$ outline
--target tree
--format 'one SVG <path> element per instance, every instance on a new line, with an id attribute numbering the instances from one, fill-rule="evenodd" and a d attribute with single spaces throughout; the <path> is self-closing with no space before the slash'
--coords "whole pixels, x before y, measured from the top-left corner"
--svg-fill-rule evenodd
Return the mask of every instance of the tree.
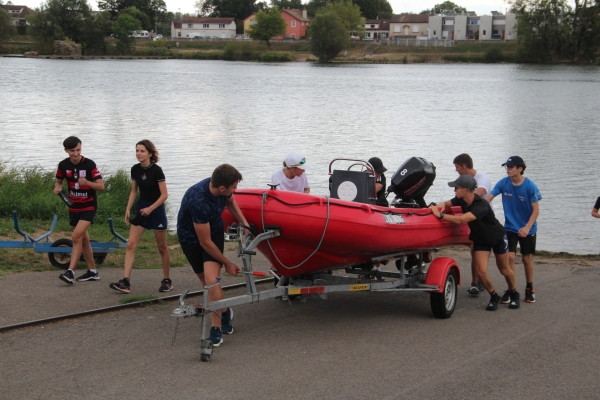
<path id="1" fill-rule="evenodd" d="M 276 7 L 272 7 L 267 10 L 258 12 L 256 15 L 256 23 L 250 27 L 247 34 L 251 38 L 255 40 L 265 41 L 268 47 L 270 47 L 270 41 L 273 37 L 285 35 L 287 26 L 286 22 L 281 15 L 280 10 Z"/>
<path id="2" fill-rule="evenodd" d="M 466 13 L 467 9 L 456 4 L 451 1 L 444 1 L 443 3 L 437 4 L 431 9 L 426 9 L 420 12 L 420 14 L 459 14 Z"/>
<path id="3" fill-rule="evenodd" d="M 16 30 L 12 20 L 12 16 L 8 12 L 2 8 L 0 8 L 0 43 L 16 34 Z"/>
<path id="4" fill-rule="evenodd" d="M 388 0 L 380 0 L 379 3 L 379 10 L 380 8 L 378 19 L 389 19 L 391 18 L 393 14 L 393 10 L 391 5 Z"/>
<path id="5" fill-rule="evenodd" d="M 142 29 L 142 25 L 139 20 L 132 16 L 131 13 L 123 12 L 118 17 L 114 24 L 113 29 L 114 34 L 117 40 L 117 50 L 121 53 L 129 53 L 133 48 L 135 44 L 135 38 L 131 36 L 133 31 Z"/>
<path id="6" fill-rule="evenodd" d="M 310 26 L 311 37 L 310 41 L 311 45 L 311 52 L 323 62 L 331 60 L 349 44 L 349 37 L 346 28 L 340 18 L 335 12 L 330 11 L 328 12 L 321 12 L 317 14 Z"/>
<path id="7" fill-rule="evenodd" d="M 380 0 L 353 0 L 354 4 L 359 6 L 362 14 L 365 18 L 370 19 L 377 19 L 380 9 Z"/>
<path id="8" fill-rule="evenodd" d="M 281 9 L 286 8 L 299 9 L 303 9 L 304 5 L 303 5 L 301 0 L 271 0 L 271 5 L 272 7 L 276 7 L 281 10 Z"/>
<path id="9" fill-rule="evenodd" d="M 61 40 L 70 39 L 81 45 L 83 55 L 88 51 L 103 51 L 105 45 L 103 38 L 107 33 L 103 15 L 93 16 L 89 5 L 86 0 L 50 0 L 41 4 L 34 14 L 27 16 L 27 20 L 30 24 L 29 33 L 38 41 L 38 46 L 45 52 L 51 52 L 53 40 Z"/>
<path id="10" fill-rule="evenodd" d="M 194 3 L 194 7 L 197 11 L 198 15 L 205 16 L 225 18 L 234 18 L 238 20 L 243 20 L 257 11 L 259 11 L 255 0 L 198 0 Z"/>
<path id="11" fill-rule="evenodd" d="M 142 23 L 142 29 L 147 30 L 154 30 L 155 24 L 162 23 L 166 23 L 168 20 L 168 15 L 166 5 L 164 0 L 98 0 L 98 8 L 101 10 L 109 11 L 113 20 L 116 20 L 120 12 L 131 7 L 135 7 L 140 12 L 147 16 L 138 20 Z"/>
<path id="12" fill-rule="evenodd" d="M 360 36 L 364 36 L 364 30 L 365 18 L 361 15 L 361 11 L 358 5 L 354 4 L 352 0 L 344 0 L 337 3 L 330 3 L 316 13 L 316 14 L 332 12 L 338 16 L 348 36 L 351 34 L 356 33 Z"/>

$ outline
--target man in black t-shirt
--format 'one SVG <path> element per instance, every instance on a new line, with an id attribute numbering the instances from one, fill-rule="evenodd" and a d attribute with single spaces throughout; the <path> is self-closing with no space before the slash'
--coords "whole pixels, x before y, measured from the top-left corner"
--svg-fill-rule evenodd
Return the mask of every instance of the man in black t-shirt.
<path id="1" fill-rule="evenodd" d="M 389 204 L 385 196 L 386 190 L 386 178 L 384 174 L 387 170 L 384 166 L 380 158 L 376 157 L 371 157 L 368 161 L 374 169 L 374 172 L 367 168 L 367 172 L 374 173 L 375 177 L 376 194 L 377 200 L 376 205 L 388 207 Z"/>
<path id="2" fill-rule="evenodd" d="M 600 214 L 598 212 L 600 208 L 600 197 L 598 197 L 592 211 L 591 215 L 596 218 L 600 218 Z"/>
<path id="3" fill-rule="evenodd" d="M 493 283 L 487 274 L 488 262 L 492 249 L 494 252 L 497 266 L 500 272 L 504 276 L 509 288 L 510 294 L 509 308 L 515 309 L 520 307 L 520 297 L 516 289 L 514 272 L 509 268 L 508 245 L 504 228 L 495 217 L 494 213 L 489 203 L 474 192 L 477 186 L 475 179 L 467 174 L 462 174 L 455 181 L 447 183 L 450 187 L 454 187 L 456 197 L 443 203 L 439 203 L 430 207 L 433 214 L 441 220 L 457 224 L 468 223 L 471 232 L 469 238 L 473 243 L 473 258 L 480 281 L 491 297 L 486 310 L 491 311 L 496 311 L 501 297 L 495 291 Z M 463 214 L 459 216 L 445 214 L 443 210 L 452 206 L 460 206 Z"/>
<path id="4" fill-rule="evenodd" d="M 87 229 L 93 222 L 97 207 L 96 191 L 104 191 L 104 184 L 100 172 L 93 161 L 81 156 L 81 140 L 76 137 L 72 136 L 63 141 L 64 150 L 70 156 L 59 163 L 56 174 L 55 187 L 53 191 L 57 196 L 62 190 L 63 181 L 67 181 L 68 195 L 73 204 L 69 208 L 70 225 L 74 227 L 72 237 L 73 244 L 69 269 L 58 277 L 71 286 L 74 282 L 74 272 L 82 254 L 88 266 L 88 271 L 75 280 L 80 281 L 100 280 L 96 269 Z"/>

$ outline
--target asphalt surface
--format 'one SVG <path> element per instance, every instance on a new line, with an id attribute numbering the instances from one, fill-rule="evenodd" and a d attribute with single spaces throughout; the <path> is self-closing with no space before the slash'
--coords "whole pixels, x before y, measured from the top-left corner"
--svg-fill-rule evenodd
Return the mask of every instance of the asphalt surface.
<path id="1" fill-rule="evenodd" d="M 427 293 L 390 294 L 354 292 L 330 294 L 326 301 L 310 295 L 307 302 L 271 300 L 234 308 L 234 331 L 214 353 L 210 363 L 199 362 L 200 318 L 180 319 L 176 339 L 171 346 L 176 320 L 169 316 L 176 304 L 169 303 L 64 321 L 0 334 L 0 398 L 53 399 L 125 397 L 132 398 L 346 398 L 490 398 L 598 398 L 600 312 L 594 303 L 600 278 L 599 261 L 535 258 L 537 302 L 512 311 L 502 304 L 497 312 L 485 312 L 488 295 L 470 296 L 465 292 L 470 278 L 468 252 L 456 250 L 455 256 L 463 273 L 463 286 L 459 288 L 458 306 L 452 318 L 440 321 L 432 316 Z M 89 302 L 116 302 L 119 296 L 107 288 L 112 273 L 118 279 L 120 270 L 100 270 L 102 280 L 66 286 L 50 273 L 17 274 L 0 278 L 2 325 L 89 307 Z M 156 292 L 161 271 L 133 271 L 140 292 Z M 174 274 L 177 294 L 185 288 L 200 289 L 194 275 L 185 268 Z M 490 273 L 500 292 L 506 287 L 495 269 L 492 256 Z M 521 266 L 517 266 L 518 291 L 524 290 L 524 276 Z"/>

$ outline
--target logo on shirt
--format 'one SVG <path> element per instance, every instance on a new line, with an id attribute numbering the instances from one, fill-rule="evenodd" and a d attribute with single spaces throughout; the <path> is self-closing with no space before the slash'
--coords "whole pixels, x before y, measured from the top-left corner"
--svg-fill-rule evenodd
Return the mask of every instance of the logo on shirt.
<path id="1" fill-rule="evenodd" d="M 82 178 L 85 178 L 86 176 L 86 170 L 82 170 L 79 172 L 79 176 Z"/>
<path id="2" fill-rule="evenodd" d="M 147 179 L 145 172 L 143 176 L 142 175 L 142 180 L 146 180 L 146 177 Z"/>
<path id="3" fill-rule="evenodd" d="M 504 191 L 503 196 L 507 197 L 511 197 L 513 196 L 512 193 L 508 192 L 505 192 Z"/>
<path id="4" fill-rule="evenodd" d="M 71 170 L 66 170 L 66 176 L 68 177 L 72 177 L 72 175 L 73 175 Z"/>

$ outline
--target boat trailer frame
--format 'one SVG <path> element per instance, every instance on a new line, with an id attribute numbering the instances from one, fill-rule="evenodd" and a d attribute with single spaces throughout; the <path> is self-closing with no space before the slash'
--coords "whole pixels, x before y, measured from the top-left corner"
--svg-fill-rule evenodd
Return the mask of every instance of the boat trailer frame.
<path id="1" fill-rule="evenodd" d="M 252 271 L 251 255 L 256 255 L 255 249 L 262 241 L 271 239 L 281 235 L 279 229 L 273 228 L 257 235 L 253 240 L 251 235 L 244 236 L 244 227 L 241 223 L 228 228 L 229 237 L 237 239 L 239 246 L 237 256 L 242 258 L 243 266 L 239 272 L 245 276 L 247 294 L 210 302 L 208 296 L 208 289 L 220 284 L 220 276 L 216 282 L 205 286 L 202 291 L 202 303 L 186 305 L 184 300 L 189 291 L 185 290 L 180 296 L 178 307 L 172 312 L 171 317 L 181 318 L 202 317 L 200 356 L 202 361 L 207 362 L 212 358 L 213 343 L 207 339 L 211 324 L 211 313 L 215 313 L 219 310 L 280 297 L 285 301 L 300 296 L 302 302 L 307 302 L 307 295 L 317 295 L 323 299 L 327 299 L 327 293 L 360 291 L 381 292 L 429 292 L 433 314 L 438 318 L 449 318 L 455 310 L 457 295 L 457 287 L 460 283 L 460 274 L 457 264 L 452 258 L 440 257 L 433 259 L 426 273 L 423 269 L 424 253 L 437 251 L 437 249 L 423 249 L 387 254 L 372 258 L 372 263 L 358 266 L 352 266 L 345 269 L 348 274 L 357 274 L 357 279 L 344 276 L 334 276 L 326 272 L 287 278 L 271 271 L 277 280 L 275 288 L 261 291 L 256 290 L 255 276 L 265 276 L 264 272 Z M 373 263 L 394 258 L 399 259 L 398 272 L 390 272 L 371 270 Z M 414 268 L 405 268 L 407 255 L 418 255 L 418 262 Z"/>

